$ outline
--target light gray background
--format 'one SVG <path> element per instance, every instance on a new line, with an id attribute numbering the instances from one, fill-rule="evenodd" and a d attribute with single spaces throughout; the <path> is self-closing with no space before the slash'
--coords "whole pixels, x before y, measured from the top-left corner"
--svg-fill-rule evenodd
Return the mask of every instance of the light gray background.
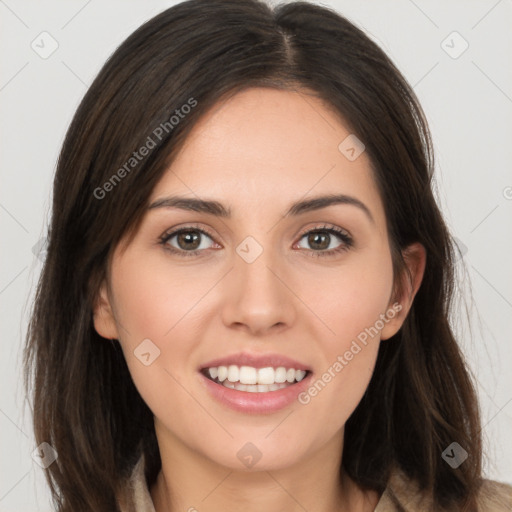
<path id="1" fill-rule="evenodd" d="M 512 483 L 512 390 L 511 381 L 512 353 L 510 332 L 512 325 L 512 169 L 512 0 L 404 0 L 342 1 L 322 2 L 334 8 L 363 28 L 388 53 L 415 89 L 427 115 L 436 145 L 438 198 L 453 234 L 457 237 L 465 257 L 458 262 L 463 295 L 469 308 L 470 324 L 466 321 L 462 302 L 454 323 L 479 387 L 487 455 L 484 472 L 491 478 Z M 52 179 L 63 138 L 76 107 L 105 60 L 125 38 L 143 22 L 177 2 L 160 0 L 140 1 L 32 1 L 0 0 L 0 22 L 2 69 L 0 77 L 1 160 L 0 219 L 2 245 L 0 271 L 1 356 L 0 361 L 1 394 L 0 403 L 0 512 L 51 510 L 42 471 L 31 458 L 34 444 L 28 407 L 23 416 L 24 398 L 21 380 L 20 351 L 26 329 L 28 306 L 42 265 L 33 252 L 33 248 L 41 238 L 48 218 Z M 44 60 L 31 47 L 31 43 L 42 45 L 40 34 L 45 30 L 59 43 L 56 51 Z M 465 44 L 455 31 L 470 45 L 464 53 L 456 57 Z"/>

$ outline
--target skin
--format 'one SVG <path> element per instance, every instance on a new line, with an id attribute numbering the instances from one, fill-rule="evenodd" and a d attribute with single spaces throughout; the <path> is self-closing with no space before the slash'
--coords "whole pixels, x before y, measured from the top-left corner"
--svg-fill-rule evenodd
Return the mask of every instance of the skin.
<path id="1" fill-rule="evenodd" d="M 109 280 L 103 284 L 94 308 L 94 325 L 100 336 L 120 341 L 134 383 L 155 416 L 155 428 L 162 460 L 162 471 L 150 490 L 157 512 L 188 510 L 191 506 L 202 512 L 233 510 L 235 505 L 246 511 L 373 511 L 380 497 L 376 492 L 363 492 L 340 468 L 345 423 L 365 393 L 373 371 L 380 342 L 394 335 L 401 327 L 424 275 L 425 249 L 417 243 L 409 247 L 405 258 L 413 279 L 406 280 L 402 296 L 393 296 L 393 272 L 385 214 L 365 152 L 351 162 L 337 148 L 351 132 L 323 102 L 305 93 L 253 87 L 217 105 L 195 125 L 183 148 L 153 191 L 150 202 L 175 194 L 202 199 L 215 199 L 233 210 L 231 219 L 171 208 L 149 209 L 132 242 L 118 245 L 110 263 Z M 250 415 L 231 410 L 209 396 L 196 369 L 209 360 L 237 352 L 280 353 L 310 365 L 316 380 L 344 353 L 361 331 L 371 326 L 398 301 L 402 309 L 306 406 L 296 402 L 277 413 Z M 187 257 L 169 252 L 158 240 L 166 232 L 193 224 L 209 230 L 213 237 L 201 235 L 200 255 Z M 374 221 L 353 205 L 334 205 L 294 217 L 282 217 L 292 202 L 317 195 L 341 193 L 356 197 L 368 207 Z M 331 250 L 345 243 L 333 234 L 319 250 L 304 233 L 327 224 L 343 229 L 353 237 L 353 246 L 332 256 L 315 257 L 315 252 Z M 132 352 L 147 337 L 162 351 L 150 366 L 143 365 Z M 253 263 L 247 263 L 235 250 L 247 236 L 252 236 L 264 250 Z M 243 466 L 236 454 L 248 441 L 257 446 L 263 457 L 251 468 Z M 166 243 L 183 253 L 198 246 L 174 237 Z"/>

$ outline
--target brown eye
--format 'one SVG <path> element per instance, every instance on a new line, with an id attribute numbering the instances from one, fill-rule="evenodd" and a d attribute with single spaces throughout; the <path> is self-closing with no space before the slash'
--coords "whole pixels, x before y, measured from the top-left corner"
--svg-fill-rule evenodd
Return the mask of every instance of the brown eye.
<path id="1" fill-rule="evenodd" d="M 328 249 L 329 243 L 331 238 L 329 234 L 324 234 L 320 232 L 315 232 L 307 235 L 308 237 L 308 242 L 312 248 L 320 250 L 324 250 Z"/>
<path id="2" fill-rule="evenodd" d="M 341 252 L 349 249 L 353 244 L 353 240 L 347 232 L 338 228 L 325 226 L 326 227 L 316 228 L 307 232 L 302 235 L 301 240 L 305 239 L 307 247 L 303 247 L 310 250 L 313 256 L 334 256 Z M 331 246 L 337 237 L 339 241 L 338 245 Z"/>
<path id="3" fill-rule="evenodd" d="M 190 256 L 198 254 L 209 248 L 210 248 L 206 239 L 213 241 L 211 236 L 204 229 L 188 227 L 176 230 L 172 232 L 165 234 L 161 237 L 160 242 L 166 249 L 174 253 L 185 256 Z"/>
<path id="4" fill-rule="evenodd" d="M 200 244 L 200 239 L 202 235 L 198 234 L 197 232 L 191 231 L 183 232 L 176 235 L 176 240 L 178 245 L 180 249 L 184 249 L 185 250 L 190 249 L 194 250 L 198 248 Z"/>

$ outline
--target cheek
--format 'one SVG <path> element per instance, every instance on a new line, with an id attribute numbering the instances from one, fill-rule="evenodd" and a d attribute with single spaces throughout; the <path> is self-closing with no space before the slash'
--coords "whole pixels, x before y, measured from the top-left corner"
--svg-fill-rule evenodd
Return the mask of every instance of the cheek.
<path id="1" fill-rule="evenodd" d="M 346 421 L 361 399 L 372 377 L 380 343 L 380 332 L 385 324 L 382 319 L 382 315 L 387 318 L 388 305 L 392 289 L 393 277 L 391 258 L 384 252 L 380 254 L 373 254 L 365 258 L 355 258 L 337 271 L 315 276 L 315 279 L 304 281 L 303 295 L 308 295 L 311 304 L 315 304 L 315 313 L 330 330 L 323 328 L 316 333 L 322 353 L 322 367 L 304 398 L 303 403 L 310 402 L 305 406 L 314 409 L 312 416 L 320 419 L 334 431 Z"/>
<path id="2" fill-rule="evenodd" d="M 178 267 L 172 267 L 161 257 L 154 257 L 150 254 L 135 254 L 120 261 L 112 275 L 113 285 L 115 291 L 116 317 L 121 325 L 121 333 L 125 332 L 125 340 L 131 344 L 140 343 L 144 338 L 149 338 L 160 347 L 165 348 L 184 324 L 193 325 L 194 309 L 200 299 L 215 282 L 214 277 L 205 276 L 200 279 L 195 278 L 190 272 L 183 271 Z"/>
<path id="3" fill-rule="evenodd" d="M 186 406 L 187 395 L 179 384 L 191 370 L 192 355 L 201 338 L 199 331 L 200 324 L 194 316 L 200 313 L 200 308 L 194 306 L 213 284 L 206 279 L 191 279 L 190 273 L 185 273 L 175 268 L 170 271 L 169 267 L 157 259 L 143 256 L 133 257 L 126 252 L 126 257 L 119 261 L 112 274 L 112 284 L 115 291 L 115 311 L 120 337 L 119 341 L 132 378 L 140 394 L 153 411 L 161 409 L 171 400 L 174 404 Z"/>
<path id="4" fill-rule="evenodd" d="M 313 306 L 312 310 L 330 328 L 330 336 L 324 337 L 329 340 L 328 345 L 329 349 L 335 351 L 343 350 L 349 342 L 367 329 L 373 327 L 379 319 L 381 314 L 386 312 L 391 296 L 393 281 L 393 272 L 391 258 L 388 252 L 372 251 L 352 258 L 335 270 L 331 268 L 314 273 L 304 273 L 307 277 L 302 280 L 302 293 Z"/>

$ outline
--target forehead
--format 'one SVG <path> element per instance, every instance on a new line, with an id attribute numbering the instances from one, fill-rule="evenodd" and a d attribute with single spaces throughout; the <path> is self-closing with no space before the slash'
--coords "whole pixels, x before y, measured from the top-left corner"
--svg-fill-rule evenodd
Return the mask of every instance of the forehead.
<path id="1" fill-rule="evenodd" d="M 263 207 L 267 209 L 290 203 L 305 196 L 338 193 L 356 196 L 367 204 L 376 218 L 383 217 L 383 210 L 369 159 L 364 151 L 355 159 L 349 159 L 343 151 L 348 140 L 349 146 L 354 136 L 343 122 L 325 103 L 305 91 L 286 91 L 268 88 L 252 88 L 243 91 L 216 105 L 196 123 L 172 164 L 154 189 L 151 200 L 157 199 L 171 193 L 200 197 L 218 198 L 230 205 L 236 213 L 237 208 Z"/>

